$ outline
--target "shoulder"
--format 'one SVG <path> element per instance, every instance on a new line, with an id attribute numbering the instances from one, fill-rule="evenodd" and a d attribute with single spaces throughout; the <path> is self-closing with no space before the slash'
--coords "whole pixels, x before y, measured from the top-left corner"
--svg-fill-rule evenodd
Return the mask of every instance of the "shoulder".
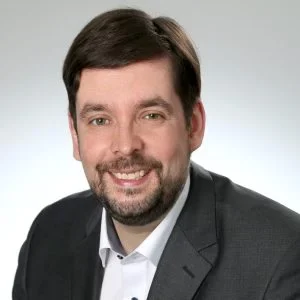
<path id="1" fill-rule="evenodd" d="M 36 286 L 40 276 L 51 277 L 51 272 L 57 274 L 57 270 L 61 271 L 68 268 L 70 254 L 88 233 L 87 229 L 91 223 L 90 220 L 93 220 L 93 225 L 96 229 L 99 220 L 100 204 L 90 191 L 85 191 L 64 198 L 44 208 L 35 219 L 30 229 L 26 239 L 20 251 L 17 272 L 15 278 L 13 290 L 13 298 L 25 297 L 28 285 Z"/>
<path id="2" fill-rule="evenodd" d="M 90 214 L 99 204 L 99 203 L 90 190 L 85 191 L 70 195 L 61 199 L 46 207 L 45 207 L 37 217 L 38 222 L 47 224 L 49 222 L 58 224 L 62 223 L 66 224 L 75 220 L 79 221 L 81 220 L 85 220 Z"/>
<path id="3" fill-rule="evenodd" d="M 281 204 L 263 195 L 240 185 L 236 184 L 227 178 L 210 172 L 214 183 L 217 203 L 224 213 L 230 216 L 234 215 L 240 218 L 243 218 L 244 222 L 251 221 L 251 224 L 258 226 L 265 229 L 272 228 L 277 229 L 279 233 L 283 231 L 300 234 L 300 215 Z"/>
<path id="4" fill-rule="evenodd" d="M 70 195 L 44 208 L 35 219 L 30 229 L 27 240 L 33 240 L 39 243 L 43 242 L 47 243 L 52 240 L 59 246 L 67 243 L 70 247 L 86 234 L 87 227 L 90 221 L 95 219 L 94 216 L 99 215 L 100 203 L 95 197 L 91 191 L 87 190 L 82 192 Z"/>
<path id="5" fill-rule="evenodd" d="M 206 170 L 196 165 L 192 165 L 196 173 L 203 173 L 209 180 L 213 186 L 214 196 L 216 207 L 216 216 L 220 226 L 225 229 L 229 230 L 231 233 L 246 232 L 253 235 L 252 238 L 256 236 L 273 239 L 288 240 L 300 238 L 300 215 L 292 210 L 273 200 L 245 187 L 239 185 L 233 182 L 228 178 Z M 251 240 L 251 235 L 248 236 Z"/>

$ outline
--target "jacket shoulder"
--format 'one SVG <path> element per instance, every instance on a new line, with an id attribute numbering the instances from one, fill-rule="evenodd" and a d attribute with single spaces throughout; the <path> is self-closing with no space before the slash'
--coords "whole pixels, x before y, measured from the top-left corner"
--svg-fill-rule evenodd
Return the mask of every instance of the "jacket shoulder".
<path id="1" fill-rule="evenodd" d="M 81 219 L 86 213 L 88 214 L 99 205 L 99 203 L 93 194 L 90 190 L 86 190 L 81 192 L 70 195 L 59 200 L 51 204 L 43 209 L 39 216 L 43 216 L 43 219 L 48 219 L 48 218 L 52 219 L 57 222 L 65 222 L 70 219 L 76 218 L 77 216 L 81 216 Z"/>
<path id="2" fill-rule="evenodd" d="M 34 221 L 29 232 L 27 240 L 29 239 L 32 243 L 32 237 L 34 237 L 33 242 L 40 244 L 47 244 L 51 241 L 53 242 L 52 247 L 56 245 L 58 249 L 64 249 L 66 250 L 72 248 L 85 234 L 90 220 L 95 214 L 99 215 L 100 203 L 95 197 L 91 191 L 87 190 L 82 192 L 70 195 L 44 208 L 38 215 Z"/>
<path id="3" fill-rule="evenodd" d="M 44 208 L 35 219 L 30 229 L 26 239 L 20 251 L 17 270 L 14 282 L 13 291 L 13 299 L 27 299 L 29 290 L 36 292 L 36 289 L 32 290 L 30 289 L 38 283 L 45 284 L 39 281 L 41 274 L 47 274 L 48 277 L 56 278 L 57 268 L 60 268 L 67 272 L 71 255 L 76 247 L 86 235 L 89 221 L 93 220 L 92 225 L 98 224 L 99 218 L 100 207 L 99 202 L 93 195 L 91 191 L 85 191 L 64 198 Z"/>
<path id="4" fill-rule="evenodd" d="M 279 239 L 287 242 L 300 237 L 300 215 L 294 211 L 275 201 L 265 196 L 247 188 L 239 185 L 233 182 L 229 179 L 223 176 L 210 172 L 209 172 L 213 181 L 215 189 L 216 204 L 219 211 L 222 215 L 223 225 L 228 224 L 232 226 L 237 226 L 242 232 L 243 228 L 247 232 L 253 232 L 253 235 L 261 236 L 265 238 Z"/>

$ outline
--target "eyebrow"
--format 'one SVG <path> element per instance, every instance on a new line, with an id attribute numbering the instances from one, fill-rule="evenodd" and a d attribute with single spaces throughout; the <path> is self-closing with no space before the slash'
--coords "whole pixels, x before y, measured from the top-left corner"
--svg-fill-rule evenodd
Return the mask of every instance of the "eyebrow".
<path id="1" fill-rule="evenodd" d="M 160 97 L 154 97 L 156 98 L 148 99 L 144 100 L 135 107 L 136 110 L 153 107 L 161 107 L 166 110 L 169 114 L 173 114 L 173 109 L 170 103 Z M 83 119 L 87 118 L 88 115 L 92 113 L 99 112 L 108 111 L 110 110 L 108 106 L 107 105 L 99 104 L 85 104 L 79 114 L 80 118 Z"/>
<path id="2" fill-rule="evenodd" d="M 80 115 L 80 119 L 84 119 L 91 113 L 106 111 L 108 110 L 108 109 L 107 105 L 99 104 L 85 104 L 81 111 L 80 112 L 79 117 Z"/>
<path id="3" fill-rule="evenodd" d="M 156 97 L 152 99 L 148 99 L 141 102 L 141 103 L 137 105 L 137 109 L 140 109 L 154 107 L 156 106 L 161 107 L 166 110 L 169 114 L 173 113 L 173 108 L 170 103 L 169 103 L 165 100 L 160 97 Z"/>

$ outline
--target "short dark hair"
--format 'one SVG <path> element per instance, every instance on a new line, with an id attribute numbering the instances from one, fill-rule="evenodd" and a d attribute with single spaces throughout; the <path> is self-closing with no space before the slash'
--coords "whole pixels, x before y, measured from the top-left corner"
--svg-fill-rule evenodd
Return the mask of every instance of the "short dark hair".
<path id="1" fill-rule="evenodd" d="M 170 58 L 172 64 L 174 79 L 174 88 L 179 97 L 180 97 L 186 120 L 188 125 L 195 104 L 200 96 L 201 88 L 201 81 L 199 61 L 195 50 L 188 36 L 176 21 L 167 17 L 162 17 L 152 18 L 144 12 L 136 9 L 125 8 L 112 10 L 99 15 L 90 21 L 75 38 L 66 56 L 63 67 L 63 78 L 68 95 L 69 103 L 69 112 L 76 126 L 76 96 L 80 83 L 80 78 L 82 70 L 88 68 L 116 68 L 128 65 L 136 62 L 148 60 L 161 57 L 166 57 Z"/>

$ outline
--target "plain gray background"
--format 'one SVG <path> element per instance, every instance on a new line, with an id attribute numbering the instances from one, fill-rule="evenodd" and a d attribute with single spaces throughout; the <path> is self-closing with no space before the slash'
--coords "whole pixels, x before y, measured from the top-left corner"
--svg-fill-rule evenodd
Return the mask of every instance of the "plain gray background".
<path id="1" fill-rule="evenodd" d="M 300 2 L 296 0 L 257 0 L 157 1 L 79 1 L 73 0 L 33 1 L 5 1 L 0 1 L 0 51 L 1 69 L 0 73 L 1 107 L 0 131 L 1 137 L 1 252 L 0 291 L 1 299 L 9 299 L 20 247 L 34 218 L 43 207 L 69 194 L 88 188 L 80 164 L 72 159 L 71 140 L 69 136 L 67 122 L 67 97 L 61 78 L 62 63 L 68 48 L 76 34 L 94 16 L 108 9 L 127 6 L 142 8 L 154 16 L 165 15 L 175 18 L 187 31 L 197 47 L 201 60 L 203 83 L 202 97 L 207 111 L 207 129 L 203 146 L 193 154 L 194 160 L 211 170 L 225 175 L 239 183 L 266 195 L 299 212 L 300 143 L 299 139 L 300 123 L 300 91 L 299 87 L 300 71 Z"/>

